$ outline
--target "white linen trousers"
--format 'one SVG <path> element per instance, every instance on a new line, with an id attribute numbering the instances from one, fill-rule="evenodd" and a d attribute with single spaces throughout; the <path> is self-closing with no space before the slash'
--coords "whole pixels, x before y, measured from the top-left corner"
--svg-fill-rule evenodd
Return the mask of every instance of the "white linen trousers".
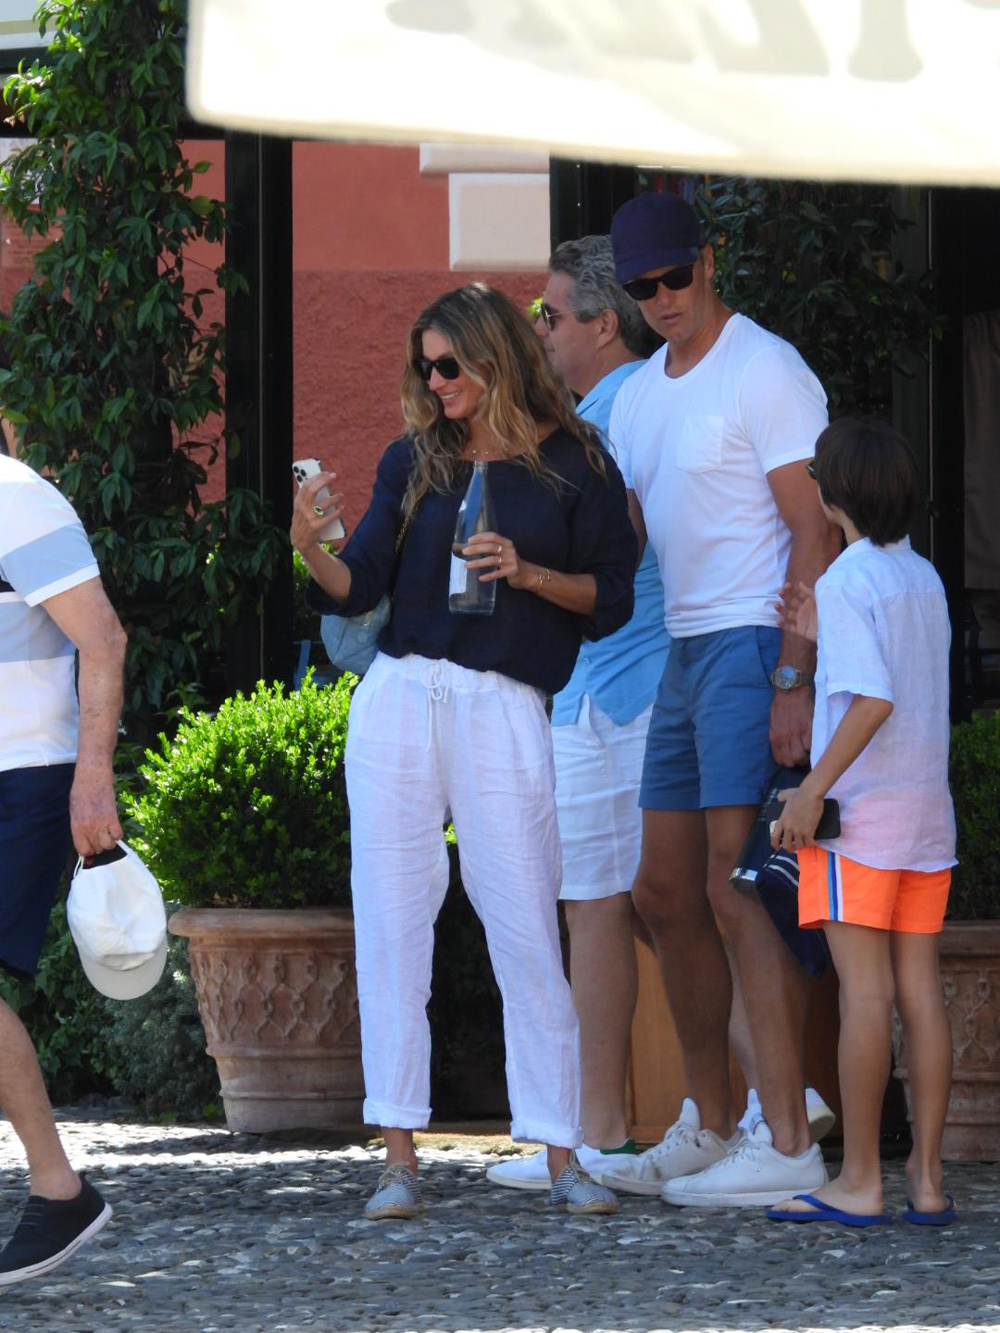
<path id="1" fill-rule="evenodd" d="M 477 671 L 411 654 L 399 660 L 380 653 L 355 691 L 350 710 L 345 766 L 351 818 L 352 882 L 367 1124 L 419 1130 L 430 1122 L 430 1035 L 426 1007 L 429 1000 L 435 921 L 447 889 L 449 870 L 443 827 L 450 813 L 456 829 L 464 886 L 483 925 L 503 1005 L 507 1082 L 514 1139 L 572 1148 L 581 1145 L 578 1023 L 561 961 L 556 907 L 561 875 L 550 731 L 540 691 L 498 673 Z"/>

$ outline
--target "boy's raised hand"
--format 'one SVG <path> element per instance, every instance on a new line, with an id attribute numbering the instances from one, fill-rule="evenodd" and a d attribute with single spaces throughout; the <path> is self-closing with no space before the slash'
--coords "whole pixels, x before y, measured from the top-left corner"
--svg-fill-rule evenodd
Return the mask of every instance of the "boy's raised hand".
<path id="1" fill-rule="evenodd" d="M 818 616 L 814 591 L 801 581 L 796 584 L 786 582 L 780 590 L 779 613 L 782 629 L 815 643 L 818 636 Z"/>

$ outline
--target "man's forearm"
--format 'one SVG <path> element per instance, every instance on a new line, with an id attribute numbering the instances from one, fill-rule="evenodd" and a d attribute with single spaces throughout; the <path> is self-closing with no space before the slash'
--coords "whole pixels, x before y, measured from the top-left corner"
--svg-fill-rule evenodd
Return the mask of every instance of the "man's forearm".
<path id="1" fill-rule="evenodd" d="M 810 526 L 794 532 L 786 573 L 786 581 L 794 587 L 801 582 L 811 589 L 840 551 L 840 532 L 830 524 L 820 528 Z M 815 670 L 816 656 L 816 644 L 784 628 L 778 663 L 811 672 Z"/>
<path id="2" fill-rule="evenodd" d="M 80 714 L 80 732 L 77 765 L 77 774 L 111 774 L 123 703 L 123 673 L 126 639 L 123 631 L 109 629 L 107 636 L 98 643 L 89 643 L 80 648 L 78 687 Z"/>

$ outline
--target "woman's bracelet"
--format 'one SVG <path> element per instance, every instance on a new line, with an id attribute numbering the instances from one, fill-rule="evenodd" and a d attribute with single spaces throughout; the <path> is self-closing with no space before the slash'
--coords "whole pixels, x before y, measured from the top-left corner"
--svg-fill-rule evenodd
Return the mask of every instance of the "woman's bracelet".
<path id="1" fill-rule="evenodd" d="M 548 568 L 538 567 L 536 578 L 537 580 L 536 588 L 541 588 L 543 584 L 547 583 L 551 581 L 551 572 Z"/>

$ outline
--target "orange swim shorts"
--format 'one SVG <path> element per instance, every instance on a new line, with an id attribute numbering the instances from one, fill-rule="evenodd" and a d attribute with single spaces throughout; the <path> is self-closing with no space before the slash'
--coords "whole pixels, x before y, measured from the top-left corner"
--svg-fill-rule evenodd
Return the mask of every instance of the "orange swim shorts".
<path id="1" fill-rule="evenodd" d="M 928 872 L 876 869 L 820 847 L 813 846 L 798 851 L 799 871 L 799 921 L 801 927 L 818 927 L 828 922 L 842 922 L 893 931 L 916 933 L 938 933 L 942 927 L 951 879 L 951 869 Z"/>

